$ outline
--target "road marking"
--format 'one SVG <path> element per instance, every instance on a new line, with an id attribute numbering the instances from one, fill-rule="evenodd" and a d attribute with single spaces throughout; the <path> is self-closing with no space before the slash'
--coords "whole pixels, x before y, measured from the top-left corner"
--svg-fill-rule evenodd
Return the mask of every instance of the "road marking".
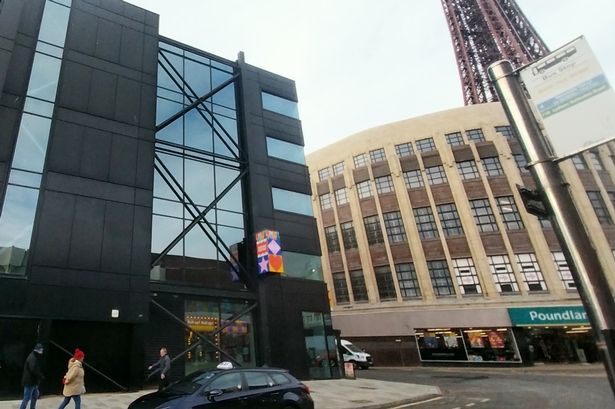
<path id="1" fill-rule="evenodd" d="M 483 403 L 487 402 L 491 399 L 487 398 L 485 399 L 483 399 L 479 402 Z"/>
<path id="2" fill-rule="evenodd" d="M 443 399 L 443 397 L 436 397 L 430 399 L 418 402 L 411 403 L 398 406 L 391 408 L 392 409 L 400 409 L 412 406 L 420 405 L 421 404 L 435 401 Z"/>
<path id="3" fill-rule="evenodd" d="M 469 403 L 464 406 L 469 407 L 476 405 L 475 404 L 475 403 Z"/>

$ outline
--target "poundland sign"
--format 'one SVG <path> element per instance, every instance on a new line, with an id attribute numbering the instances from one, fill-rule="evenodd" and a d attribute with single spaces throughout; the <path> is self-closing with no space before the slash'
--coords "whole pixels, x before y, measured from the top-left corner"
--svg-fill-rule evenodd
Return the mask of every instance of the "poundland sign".
<path id="1" fill-rule="evenodd" d="M 587 324 L 589 324 L 587 315 L 582 306 L 562 306 L 560 307 L 546 307 L 524 308 L 509 308 L 508 312 L 513 326 L 551 325 Z"/>

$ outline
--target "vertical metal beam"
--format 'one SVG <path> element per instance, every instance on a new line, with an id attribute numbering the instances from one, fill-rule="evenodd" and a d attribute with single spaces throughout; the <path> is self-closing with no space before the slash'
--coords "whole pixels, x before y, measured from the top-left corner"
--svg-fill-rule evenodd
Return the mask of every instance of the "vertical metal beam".
<path id="1" fill-rule="evenodd" d="M 593 329 L 594 335 L 608 375 L 611 387 L 615 393 L 615 347 L 613 340 L 615 333 L 615 301 L 609 289 L 609 285 L 592 243 L 591 237 L 583 226 L 581 217 L 576 207 L 558 164 L 554 160 L 553 151 L 548 140 L 544 136 L 537 123 L 518 77 L 509 61 L 500 61 L 489 66 L 489 76 L 494 83 L 507 116 L 519 136 L 522 147 L 529 160 L 528 166 L 549 211 L 555 232 L 559 240 Z"/>

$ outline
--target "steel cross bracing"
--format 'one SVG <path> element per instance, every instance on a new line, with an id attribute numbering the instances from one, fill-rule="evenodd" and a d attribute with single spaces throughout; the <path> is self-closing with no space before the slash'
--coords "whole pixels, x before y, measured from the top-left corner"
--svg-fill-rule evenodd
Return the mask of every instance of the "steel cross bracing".
<path id="1" fill-rule="evenodd" d="M 152 267 L 159 265 L 164 257 L 172 250 L 175 245 L 185 237 L 192 228 L 198 225 L 201 230 L 213 244 L 218 252 L 235 272 L 244 285 L 249 289 L 255 289 L 255 282 L 241 262 L 234 256 L 229 247 L 219 235 L 214 227 L 204 218 L 228 192 L 241 181 L 248 171 L 243 152 L 238 144 L 204 103 L 240 77 L 238 73 L 209 92 L 199 97 L 190 85 L 169 61 L 162 51 L 159 51 L 159 65 L 169 76 L 190 104 L 161 122 L 156 127 L 156 132 L 160 131 L 196 108 L 200 116 L 211 128 L 216 136 L 234 157 L 214 153 L 165 141 L 156 140 L 156 152 L 170 154 L 193 159 L 220 167 L 238 170 L 239 174 L 202 212 L 156 153 L 154 168 L 193 219 L 167 246 L 152 263 Z"/>
<path id="2" fill-rule="evenodd" d="M 497 95 L 493 86 L 488 77 L 487 68 L 494 62 L 504 59 L 510 60 L 514 66 L 519 67 L 540 58 L 548 53 L 547 47 L 533 28 L 514 0 L 441 0 L 451 36 L 462 87 L 463 98 L 465 105 L 497 101 Z"/>

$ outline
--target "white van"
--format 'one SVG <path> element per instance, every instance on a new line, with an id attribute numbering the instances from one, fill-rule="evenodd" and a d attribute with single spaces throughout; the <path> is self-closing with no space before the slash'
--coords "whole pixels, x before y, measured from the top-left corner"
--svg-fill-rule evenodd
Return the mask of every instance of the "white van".
<path id="1" fill-rule="evenodd" d="M 356 367 L 363 369 L 367 369 L 371 366 L 373 366 L 372 358 L 370 354 L 363 351 L 347 340 L 341 339 L 341 345 L 338 346 L 340 351 L 340 353 L 343 357 L 344 362 L 354 363 Z"/>

